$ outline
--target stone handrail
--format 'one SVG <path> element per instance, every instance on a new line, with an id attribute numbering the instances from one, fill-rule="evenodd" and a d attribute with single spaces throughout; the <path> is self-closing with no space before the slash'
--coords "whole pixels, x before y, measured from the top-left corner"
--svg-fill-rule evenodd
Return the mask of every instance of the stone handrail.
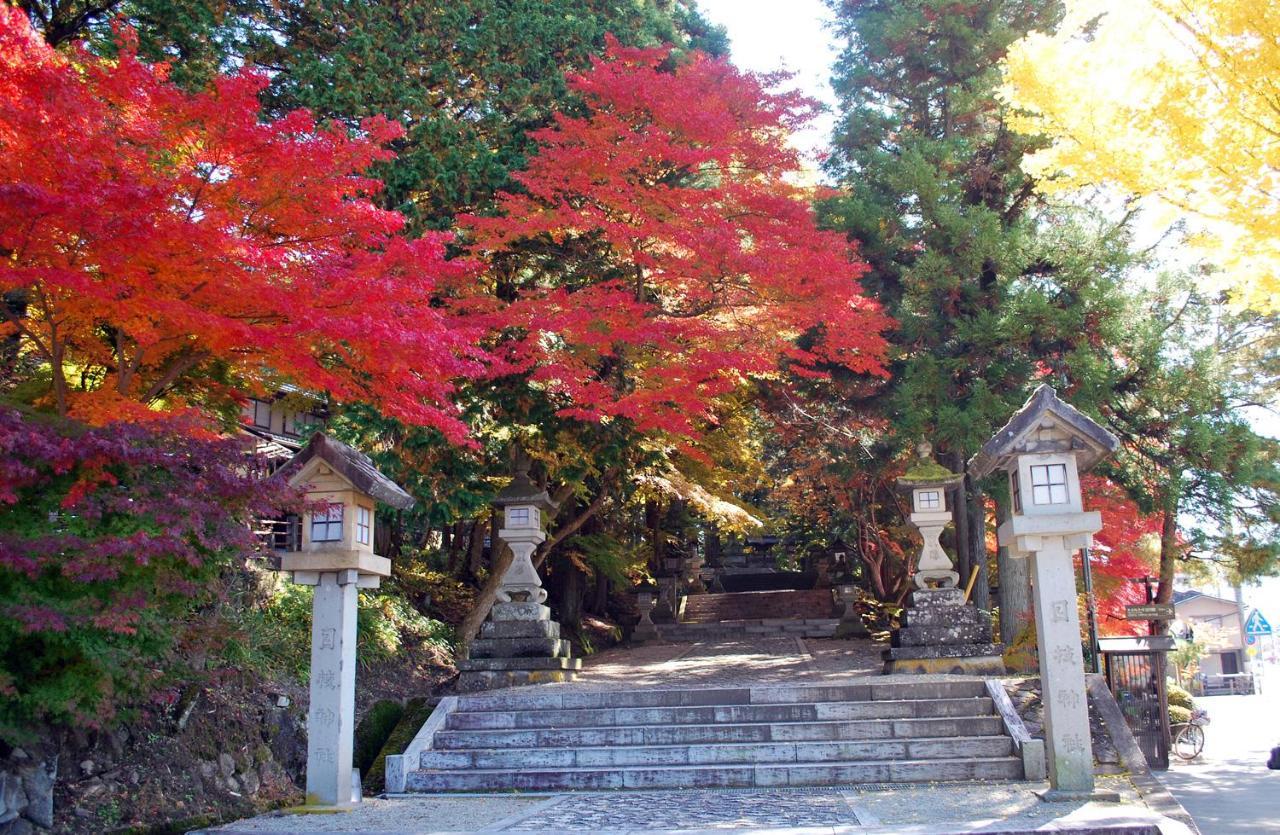
<path id="1" fill-rule="evenodd" d="M 1018 714 L 1000 679 L 986 679 L 985 685 L 996 709 L 1003 721 L 1006 730 L 1013 741 L 1014 746 L 1021 756 L 1024 770 L 1024 779 L 1038 781 L 1046 778 L 1045 740 L 1033 738 Z"/>
<path id="2" fill-rule="evenodd" d="M 405 792 L 406 779 L 408 772 L 418 769 L 422 752 L 432 749 L 435 733 L 443 728 L 450 714 L 457 709 L 459 699 L 455 696 L 449 696 L 441 700 L 402 754 L 387 756 L 385 764 L 385 791 L 389 794 L 396 794 Z"/>

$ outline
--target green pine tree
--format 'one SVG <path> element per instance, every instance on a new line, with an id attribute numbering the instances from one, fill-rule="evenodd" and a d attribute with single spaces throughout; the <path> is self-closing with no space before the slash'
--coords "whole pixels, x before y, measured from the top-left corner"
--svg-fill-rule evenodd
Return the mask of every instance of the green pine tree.
<path id="1" fill-rule="evenodd" d="M 899 449 L 928 438 L 945 464 L 957 471 L 1024 398 L 1034 367 L 1025 331 L 1006 312 L 1018 282 L 1055 269 L 1034 246 L 1034 183 L 1021 171 L 1021 160 L 1038 141 L 1009 131 L 996 91 L 1000 81 L 999 63 L 1010 44 L 1032 30 L 1053 27 L 1062 12 L 1056 0 L 998 0 L 961 4 L 937 0 L 832 0 L 842 49 L 833 78 L 841 109 L 829 171 L 844 186 L 844 196 L 827 206 L 827 221 L 859 241 L 872 270 L 864 281 L 898 321 L 893 379 L 875 406 L 890 422 Z M 966 482 L 956 513 L 958 565 L 964 579 L 977 566 L 976 603 L 989 606 L 982 485 Z"/>

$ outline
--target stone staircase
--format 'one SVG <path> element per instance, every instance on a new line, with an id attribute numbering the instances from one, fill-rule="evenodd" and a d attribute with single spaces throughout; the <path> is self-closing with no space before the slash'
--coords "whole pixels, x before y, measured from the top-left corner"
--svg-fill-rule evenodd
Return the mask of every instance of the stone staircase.
<path id="1" fill-rule="evenodd" d="M 771 637 L 829 638 L 834 636 L 840 619 L 833 617 L 833 596 L 829 589 L 766 591 L 691 595 L 686 598 L 680 623 L 656 623 L 659 636 L 664 640 L 676 642 L 711 641 Z"/>
<path id="2" fill-rule="evenodd" d="M 896 782 L 1023 779 L 1023 765 L 982 680 L 957 680 L 671 690 L 582 690 L 554 688 L 460 696 L 448 716 L 431 718 L 437 729 L 417 754 L 419 767 L 404 774 L 405 789 L 410 792 L 808 786 Z"/>
<path id="3" fill-rule="evenodd" d="M 830 618 L 833 614 L 833 598 L 830 589 L 745 592 L 689 595 L 686 599 L 681 622 L 687 623 L 704 623 L 774 619 Z"/>

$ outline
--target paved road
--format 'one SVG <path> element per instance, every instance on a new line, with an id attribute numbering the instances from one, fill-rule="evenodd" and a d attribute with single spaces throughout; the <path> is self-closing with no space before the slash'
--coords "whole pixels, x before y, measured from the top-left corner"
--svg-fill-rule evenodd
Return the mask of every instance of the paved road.
<path id="1" fill-rule="evenodd" d="M 1267 753 L 1271 747 L 1280 743 L 1280 681 L 1272 679 L 1270 692 L 1261 695 L 1205 697 L 1196 701 L 1210 712 L 1211 724 L 1206 730 L 1206 747 L 1202 757 L 1191 763 L 1174 762 L 1169 771 L 1159 776 L 1196 821 L 1204 835 L 1257 835 L 1280 832 L 1280 772 L 1266 769 Z"/>

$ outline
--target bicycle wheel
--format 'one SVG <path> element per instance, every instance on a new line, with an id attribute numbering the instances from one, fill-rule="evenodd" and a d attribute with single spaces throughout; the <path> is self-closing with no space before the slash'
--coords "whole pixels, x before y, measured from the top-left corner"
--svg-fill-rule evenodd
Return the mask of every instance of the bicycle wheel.
<path id="1" fill-rule="evenodd" d="M 1189 761 L 1200 755 L 1203 749 L 1205 739 L 1203 730 L 1198 725 L 1186 725 L 1176 735 L 1173 746 L 1174 752 L 1179 758 Z"/>

